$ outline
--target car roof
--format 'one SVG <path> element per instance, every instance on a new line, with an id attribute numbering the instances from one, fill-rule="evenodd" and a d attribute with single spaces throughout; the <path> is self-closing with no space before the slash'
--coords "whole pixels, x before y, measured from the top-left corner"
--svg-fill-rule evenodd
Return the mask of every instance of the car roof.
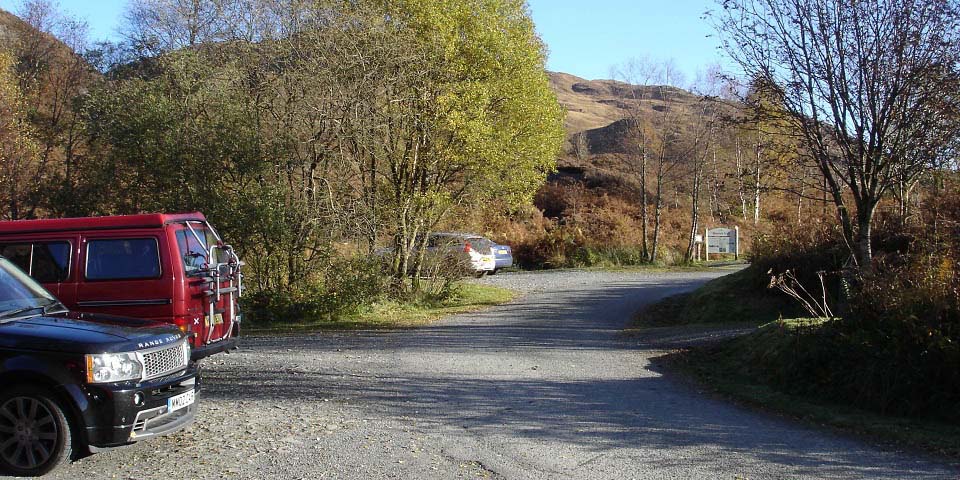
<path id="1" fill-rule="evenodd" d="M 451 232 L 435 232 L 430 235 L 435 236 L 445 236 L 463 238 L 485 238 L 481 235 L 469 233 Z"/>
<path id="2" fill-rule="evenodd" d="M 189 213 L 169 214 L 158 213 L 131 215 L 50 219 L 0 221 L 0 234 L 13 234 L 43 232 L 116 229 L 161 227 L 167 224 L 188 221 L 205 221 L 204 215 L 198 211 Z"/>

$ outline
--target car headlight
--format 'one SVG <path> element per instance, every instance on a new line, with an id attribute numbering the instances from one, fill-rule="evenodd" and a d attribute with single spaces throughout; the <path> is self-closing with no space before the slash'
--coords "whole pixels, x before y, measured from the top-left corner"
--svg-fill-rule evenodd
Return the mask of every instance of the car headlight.
<path id="1" fill-rule="evenodd" d="M 134 352 L 122 353 L 92 354 L 86 355 L 87 379 L 87 383 L 107 383 L 142 379 L 143 365 Z"/>

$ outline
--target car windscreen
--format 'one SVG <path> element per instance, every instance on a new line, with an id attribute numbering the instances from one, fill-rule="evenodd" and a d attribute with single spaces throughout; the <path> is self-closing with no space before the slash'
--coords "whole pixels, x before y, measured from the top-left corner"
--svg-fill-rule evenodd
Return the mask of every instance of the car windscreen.
<path id="1" fill-rule="evenodd" d="M 0 314 L 24 308 L 44 306 L 55 300 L 52 295 L 7 259 L 0 257 Z"/>
<path id="2" fill-rule="evenodd" d="M 207 258 L 209 246 L 217 243 L 218 241 L 214 233 L 204 226 L 200 225 L 191 225 L 193 232 L 185 226 L 176 232 L 177 243 L 185 271 L 188 275 L 197 273 L 204 269 L 208 263 Z M 215 253 L 218 258 L 214 259 L 216 263 L 226 263 L 228 259 L 225 251 L 221 249 L 217 249 Z"/>

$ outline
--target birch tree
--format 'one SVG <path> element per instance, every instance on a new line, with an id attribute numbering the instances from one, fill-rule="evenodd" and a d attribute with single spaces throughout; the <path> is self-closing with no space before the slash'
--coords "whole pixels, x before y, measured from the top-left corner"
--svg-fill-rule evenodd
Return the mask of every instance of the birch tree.
<path id="1" fill-rule="evenodd" d="M 900 183 L 908 184 L 930 167 L 930 159 L 943 155 L 959 132 L 956 120 L 958 81 L 960 18 L 957 1 L 883 0 L 875 2 L 834 0 L 720 0 L 721 11 L 715 16 L 728 55 L 743 67 L 747 76 L 772 86 L 790 127 L 800 137 L 802 145 L 823 177 L 853 262 L 861 272 L 872 269 L 872 224 L 878 204 Z"/>

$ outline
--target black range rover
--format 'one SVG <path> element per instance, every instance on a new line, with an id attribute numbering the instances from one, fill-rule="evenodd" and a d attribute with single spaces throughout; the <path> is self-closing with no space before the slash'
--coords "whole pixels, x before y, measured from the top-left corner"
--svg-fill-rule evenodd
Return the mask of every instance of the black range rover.
<path id="1" fill-rule="evenodd" d="M 195 413 L 195 395 L 199 388 L 197 367 L 190 363 L 190 346 L 178 328 L 165 324 L 119 317 L 101 316 L 68 312 L 54 297 L 7 260 L 0 256 L 0 472 L 18 475 L 43 475 L 71 456 L 81 456 L 93 448 L 118 446 L 178 430 L 192 421 Z"/>

